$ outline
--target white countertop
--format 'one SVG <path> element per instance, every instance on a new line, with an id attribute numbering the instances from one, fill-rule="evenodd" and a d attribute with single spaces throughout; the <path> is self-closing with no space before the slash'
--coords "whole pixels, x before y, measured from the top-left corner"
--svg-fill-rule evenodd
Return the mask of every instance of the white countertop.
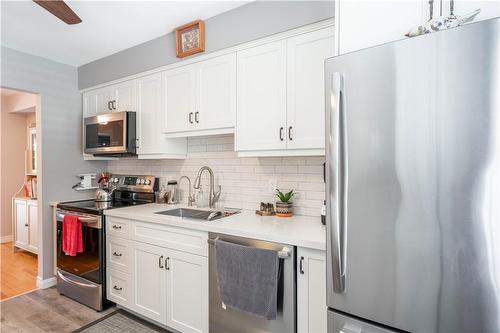
<path id="1" fill-rule="evenodd" d="M 165 215 L 155 214 L 157 212 L 186 206 L 180 205 L 150 204 L 106 210 L 104 211 L 105 215 L 154 223 L 158 223 L 173 226 L 250 238 L 275 242 L 314 249 L 325 250 L 326 246 L 326 241 L 325 226 L 321 225 L 320 217 L 316 217 L 294 216 L 290 218 L 282 218 L 273 216 L 269 217 L 258 216 L 254 212 L 244 211 L 238 214 L 212 221 L 202 221 L 198 220 Z"/>

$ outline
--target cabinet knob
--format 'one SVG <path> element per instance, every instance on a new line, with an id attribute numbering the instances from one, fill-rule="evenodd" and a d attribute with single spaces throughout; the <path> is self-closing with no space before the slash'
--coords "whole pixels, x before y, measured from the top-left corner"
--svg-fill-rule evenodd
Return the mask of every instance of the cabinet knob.
<path id="1" fill-rule="evenodd" d="M 288 137 L 290 141 L 294 140 L 292 138 L 292 133 L 291 135 L 292 130 L 292 126 L 289 126 L 288 131 Z"/>
<path id="2" fill-rule="evenodd" d="M 162 261 L 163 260 L 163 256 L 160 256 L 159 258 L 158 265 L 159 263 L 159 268 L 164 268 Z"/>
<path id="3" fill-rule="evenodd" d="M 120 253 L 114 252 L 113 255 L 117 257 L 121 257 L 123 255 Z"/>
<path id="4" fill-rule="evenodd" d="M 121 226 L 113 225 L 113 227 L 112 225 L 113 229 L 119 230 L 123 228 Z"/>
<path id="5" fill-rule="evenodd" d="M 195 114 L 195 122 L 198 123 L 199 123 L 199 111 L 196 111 Z"/>
<path id="6" fill-rule="evenodd" d="M 165 268 L 166 270 L 170 270 L 170 259 L 168 256 L 165 261 Z"/>
<path id="7" fill-rule="evenodd" d="M 283 141 L 284 140 L 283 135 L 283 129 L 285 128 L 281 127 L 280 126 L 279 133 L 279 137 L 280 141 Z"/>
<path id="8" fill-rule="evenodd" d="M 124 288 L 120 287 L 116 286 L 118 285 L 114 285 L 113 289 L 118 290 L 116 291 L 120 291 Z"/>
<path id="9" fill-rule="evenodd" d="M 193 123 L 192 118 L 193 112 L 190 112 L 189 115 L 189 121 L 192 125 Z"/>
<path id="10" fill-rule="evenodd" d="M 303 267 L 303 262 L 305 258 L 302 255 L 300 259 L 299 268 L 300 274 L 304 274 L 305 273 Z"/>

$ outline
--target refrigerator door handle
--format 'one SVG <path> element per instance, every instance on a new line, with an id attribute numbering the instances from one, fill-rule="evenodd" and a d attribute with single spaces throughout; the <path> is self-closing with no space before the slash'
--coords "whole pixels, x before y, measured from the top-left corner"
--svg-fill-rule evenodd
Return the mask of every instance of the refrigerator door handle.
<path id="1" fill-rule="evenodd" d="M 346 220 L 347 202 L 346 198 L 347 186 L 347 142 L 345 118 L 344 81 L 342 74 L 335 72 L 332 78 L 332 89 L 330 99 L 331 104 L 328 125 L 329 127 L 327 141 L 327 176 L 329 185 L 327 191 L 327 222 L 329 226 L 329 234 L 331 255 L 333 290 L 336 294 L 345 292 L 346 268 Z"/>

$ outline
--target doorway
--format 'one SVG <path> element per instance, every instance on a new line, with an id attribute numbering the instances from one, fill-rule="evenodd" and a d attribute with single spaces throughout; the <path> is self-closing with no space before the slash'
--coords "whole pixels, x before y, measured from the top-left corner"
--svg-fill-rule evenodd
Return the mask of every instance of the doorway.
<path id="1" fill-rule="evenodd" d="M 37 138 L 37 132 L 36 115 L 39 110 L 39 95 L 10 89 L 0 88 L 0 189 L 0 254 L 1 258 L 0 267 L 0 301 L 36 289 L 37 285 L 39 236 L 38 226 L 41 221 L 38 216 L 38 181 L 39 176 L 38 157 L 40 149 Z"/>

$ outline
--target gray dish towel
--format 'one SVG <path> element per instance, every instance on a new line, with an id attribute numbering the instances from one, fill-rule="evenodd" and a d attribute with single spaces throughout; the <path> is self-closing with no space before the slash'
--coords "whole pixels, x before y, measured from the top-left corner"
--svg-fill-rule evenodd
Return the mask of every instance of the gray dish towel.
<path id="1" fill-rule="evenodd" d="M 279 271 L 279 259 L 276 251 L 244 246 L 220 240 L 215 240 L 217 276 L 220 297 L 223 305 L 270 320 L 276 319 L 277 311 L 277 302 Z"/>

